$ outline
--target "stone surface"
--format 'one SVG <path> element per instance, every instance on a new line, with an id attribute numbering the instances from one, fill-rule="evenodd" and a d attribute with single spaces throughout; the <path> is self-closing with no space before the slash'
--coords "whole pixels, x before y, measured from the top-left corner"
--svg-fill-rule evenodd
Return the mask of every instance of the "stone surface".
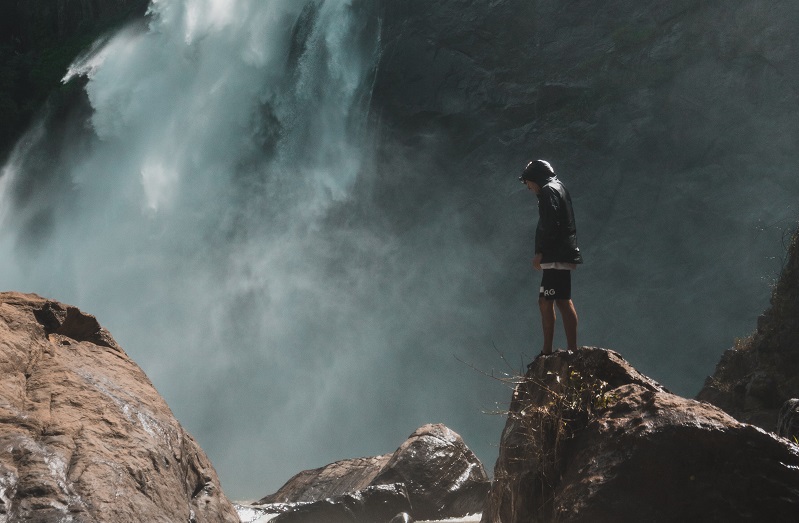
<path id="1" fill-rule="evenodd" d="M 398 514 L 393 518 L 391 519 L 389 523 L 414 523 L 414 521 L 412 517 L 407 513 L 403 512 L 403 513 Z"/>
<path id="2" fill-rule="evenodd" d="M 382 523 L 391 521 L 397 513 L 412 511 L 405 486 L 401 484 L 370 486 L 358 491 L 304 504 L 300 504 L 270 520 L 274 523 Z"/>
<path id="3" fill-rule="evenodd" d="M 483 513 L 483 523 L 618 521 L 791 521 L 799 509 L 799 447 L 751 425 L 741 423 L 713 405 L 676 396 L 636 371 L 615 352 L 585 347 L 573 352 L 559 352 L 535 360 L 524 379 L 516 388 L 501 443 L 492 490 Z"/>
<path id="4" fill-rule="evenodd" d="M 796 219 L 798 112 L 799 62 L 793 59 L 799 46 L 799 33 L 793 30 L 799 7 L 794 0 L 752 0 L 745 2 L 594 0 L 572 5 L 558 0 L 492 0 L 385 1 L 384 51 L 377 72 L 373 102 L 380 125 L 383 183 L 377 187 L 379 218 L 403 234 L 429 225 L 429 212 L 408 213 L 399 191 L 411 201 L 432 201 L 442 214 L 457 217 L 455 237 L 468 238 L 470 252 L 480 247 L 494 256 L 477 275 L 498 320 L 491 328 L 514 329 L 505 319 L 529 308 L 528 296 L 516 290 L 530 287 L 528 227 L 535 227 L 526 192 L 515 178 L 530 157 L 549 157 L 577 201 L 578 227 L 594 277 L 584 279 L 582 305 L 591 310 L 592 334 L 628 346 L 647 339 L 647 362 L 674 389 L 694 394 L 729 340 L 751 315 L 753 299 L 761 300 L 774 265 L 765 258 L 778 252 L 782 226 Z M 692 268 L 693 278 L 670 266 L 668 259 Z M 689 355 L 675 355 L 673 345 L 692 348 Z M 609 296 L 617 298 L 613 307 L 603 307 Z M 651 314 L 641 316 L 642 303 Z M 512 339 L 525 340 L 523 331 Z M 632 289 L 636 299 L 625 299 Z"/>
<path id="5" fill-rule="evenodd" d="M 73 97 L 61 98 L 65 90 L 58 84 L 70 62 L 91 45 L 94 40 L 126 21 L 142 19 L 150 2 L 146 0 L 26 0 L 0 2 L 0 158 L 4 157 L 44 105 L 49 96 L 51 109 L 63 110 L 74 101 Z"/>
<path id="6" fill-rule="evenodd" d="M 32 295 L 0 292 L 0 522 L 32 521 L 43 523 L 69 521 L 85 523 L 126 522 L 239 522 L 235 511 L 222 492 L 216 472 L 199 446 L 177 421 L 141 369 L 125 353 L 95 318 L 75 308 Z"/>
<path id="7" fill-rule="evenodd" d="M 799 293 L 799 230 L 794 232 L 789 244 L 786 261 L 777 284 L 773 289 L 770 307 L 758 320 L 757 329 L 751 336 L 725 352 L 717 365 L 713 376 L 708 377 L 697 397 L 720 407 L 741 421 L 754 424 L 766 430 L 773 431 L 777 430 L 779 412 L 787 400 L 799 396 Z"/>
<path id="8" fill-rule="evenodd" d="M 374 480 L 374 484 L 402 483 L 406 485 L 413 510 L 411 514 L 415 519 L 439 519 L 445 517 L 457 517 L 479 512 L 488 489 L 488 477 L 481 463 L 458 434 L 441 424 L 420 427 L 400 446 Z"/>
<path id="9" fill-rule="evenodd" d="M 458 434 L 441 424 L 430 424 L 419 428 L 392 454 L 375 457 L 344 460 L 317 469 L 300 472 L 275 493 L 261 499 L 256 505 L 282 504 L 303 502 L 316 503 L 315 507 L 306 510 L 347 511 L 348 498 L 340 497 L 351 494 L 356 495 L 374 487 L 384 485 L 403 485 L 410 503 L 408 509 L 394 510 L 386 520 L 400 512 L 407 511 L 414 519 L 439 519 L 443 517 L 457 517 L 480 512 L 489 486 L 488 478 L 481 463 Z M 281 506 L 274 509 L 283 512 L 287 507 Z M 372 503 L 368 497 L 363 503 Z M 344 505 L 334 509 L 334 505 Z"/>
<path id="10" fill-rule="evenodd" d="M 370 485 L 378 474 L 391 458 L 391 453 L 384 456 L 360 458 L 339 461 L 316 469 L 302 471 L 286 482 L 278 491 L 259 500 L 257 504 L 261 505 L 281 503 L 294 503 L 311 502 L 363 489 Z"/>
<path id="11" fill-rule="evenodd" d="M 780 410 L 778 417 L 778 421 L 777 434 L 795 443 L 799 444 L 799 399 L 793 398 L 785 402 Z"/>

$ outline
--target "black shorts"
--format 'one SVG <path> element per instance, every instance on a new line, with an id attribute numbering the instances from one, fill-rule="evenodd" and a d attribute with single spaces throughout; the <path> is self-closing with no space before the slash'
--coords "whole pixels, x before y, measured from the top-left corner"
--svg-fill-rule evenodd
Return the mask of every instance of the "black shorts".
<path id="1" fill-rule="evenodd" d="M 544 269 L 540 288 L 539 297 L 548 300 L 567 300 L 571 299 L 571 271 L 558 269 Z"/>

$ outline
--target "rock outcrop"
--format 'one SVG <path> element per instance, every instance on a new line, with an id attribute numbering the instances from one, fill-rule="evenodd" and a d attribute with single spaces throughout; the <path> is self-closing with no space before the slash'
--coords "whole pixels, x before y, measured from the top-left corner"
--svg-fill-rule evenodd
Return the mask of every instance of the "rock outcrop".
<path id="1" fill-rule="evenodd" d="M 695 391 L 718 357 L 713 350 L 690 350 L 692 366 L 675 357 L 672 347 L 718 348 L 721 332 L 735 332 L 751 312 L 751 302 L 761 294 L 765 258 L 773 252 L 778 227 L 795 208 L 797 154 L 799 63 L 793 57 L 799 46 L 799 33 L 791 29 L 799 14 L 799 3 L 789 0 L 751 0 L 746 2 L 594 0 L 569 9 L 561 0 L 495 0 L 490 2 L 405 0 L 385 3 L 384 48 L 373 92 L 374 114 L 380 117 L 384 182 L 379 185 L 379 219 L 397 227 L 400 233 L 430 226 L 429 213 L 408 213 L 397 189 L 411 201 L 433 201 L 469 241 L 470 253 L 481 247 L 494 256 L 479 274 L 480 289 L 492 289 L 485 297 L 499 321 L 490 328 L 509 329 L 505 320 L 527 307 L 526 295 L 515 290 L 533 285 L 526 269 L 529 247 L 523 227 L 536 224 L 525 203 L 529 197 L 510 173 L 517 173 L 530 157 L 550 157 L 577 200 L 578 219 L 595 276 L 584 281 L 582 307 L 591 310 L 591 327 L 598 337 L 627 345 L 647 338 L 649 364 L 661 371 L 674 389 Z M 614 307 L 603 307 L 604 297 L 631 288 L 638 299 L 618 299 Z M 692 267 L 697 281 L 661 264 L 670 259 Z M 650 336 L 660 326 L 679 325 L 666 336 Z M 653 313 L 641 319 L 641 302 Z M 519 267 L 493 271 L 489 267 Z"/>
<path id="2" fill-rule="evenodd" d="M 395 518 L 399 514 L 406 514 L 412 510 L 404 484 L 370 486 L 358 491 L 308 503 L 301 503 L 272 519 L 272 523 L 378 523 L 387 523 Z"/>
<path id="3" fill-rule="evenodd" d="M 292 477 L 276 492 L 266 496 L 258 501 L 257 505 L 312 502 L 350 492 L 359 491 L 369 486 L 391 458 L 391 453 L 381 456 L 350 459 L 338 461 L 320 468 L 303 471 Z"/>
<path id="4" fill-rule="evenodd" d="M 181 522 L 239 522 L 234 509 L 221 490 L 219 480 L 206 455 L 177 421 L 141 369 L 125 353 L 95 318 L 73 307 L 31 295 L 0 293 L 0 522 L 33 521 L 43 523 L 69 521 L 84 523 L 126 522 L 170 523 Z"/>
<path id="5" fill-rule="evenodd" d="M 799 444 L 799 399 L 793 398 L 784 403 L 779 413 L 778 419 L 777 434 L 795 443 Z"/>
<path id="6" fill-rule="evenodd" d="M 334 513 L 344 521 L 361 521 L 371 523 L 380 523 L 381 519 L 375 520 L 373 505 L 382 504 L 381 515 L 389 514 L 384 521 L 388 521 L 399 512 L 407 512 L 415 519 L 440 519 L 446 517 L 457 517 L 480 512 L 489 486 L 488 478 L 481 463 L 458 434 L 441 424 L 430 424 L 417 429 L 394 453 L 376 457 L 345 460 L 297 474 L 275 493 L 265 497 L 254 505 L 269 509 L 270 504 L 275 512 L 288 511 L 279 521 L 312 521 L 312 516 L 330 518 Z M 402 496 L 407 496 L 407 506 L 402 506 Z M 284 504 L 297 504 L 296 509 Z M 289 515 L 294 510 L 302 514 Z M 358 514 L 372 514 L 366 518 Z M 311 519 L 292 519 L 296 517 Z"/>
<path id="7" fill-rule="evenodd" d="M 776 431 L 779 412 L 787 400 L 799 397 L 799 294 L 799 229 L 793 235 L 788 249 L 787 260 L 777 284 L 772 293 L 770 308 L 759 318 L 756 332 L 724 353 L 716 368 L 713 376 L 709 376 L 697 397 L 720 407 L 741 421 L 753 424 L 770 431 Z"/>
<path id="8" fill-rule="evenodd" d="M 515 389 L 495 471 L 495 479 L 481 519 L 484 523 L 645 521 L 652 522 L 691 521 L 793 521 L 799 508 L 799 447 L 749 424 L 742 424 L 715 406 L 673 395 L 657 383 L 637 372 L 615 352 L 585 347 L 579 350 L 538 357 Z"/>

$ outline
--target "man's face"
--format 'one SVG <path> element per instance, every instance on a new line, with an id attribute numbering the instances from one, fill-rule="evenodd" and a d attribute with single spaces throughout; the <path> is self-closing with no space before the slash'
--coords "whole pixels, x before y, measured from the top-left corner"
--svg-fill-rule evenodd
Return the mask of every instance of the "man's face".
<path id="1" fill-rule="evenodd" d="M 539 186 L 533 182 L 529 180 L 525 180 L 525 183 L 528 189 L 536 194 L 538 194 L 540 190 Z"/>

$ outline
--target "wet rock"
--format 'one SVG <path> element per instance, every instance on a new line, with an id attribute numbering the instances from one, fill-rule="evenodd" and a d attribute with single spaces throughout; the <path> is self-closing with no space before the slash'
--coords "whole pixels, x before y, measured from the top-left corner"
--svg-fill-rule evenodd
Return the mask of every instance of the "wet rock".
<path id="1" fill-rule="evenodd" d="M 796 320 L 799 315 L 799 229 L 793 234 L 788 250 L 788 257 L 779 280 L 773 291 L 769 309 L 757 319 L 757 330 L 747 339 L 738 342 L 735 347 L 726 351 L 718 363 L 713 376 L 708 377 L 697 398 L 717 405 L 740 421 L 750 423 L 770 431 L 775 430 L 780 410 L 788 399 L 799 397 L 799 324 Z"/>
<path id="2" fill-rule="evenodd" d="M 514 394 L 495 469 L 495 480 L 483 514 L 483 523 L 615 521 L 737 521 L 754 518 L 766 521 L 790 521 L 799 509 L 799 448 L 752 425 L 742 424 L 715 406 L 673 395 L 657 383 L 641 375 L 615 352 L 584 347 L 575 352 L 557 352 L 551 356 L 537 358 Z"/>
<path id="3" fill-rule="evenodd" d="M 379 523 L 393 521 L 393 516 L 398 513 L 408 513 L 411 509 L 407 492 L 403 484 L 370 486 L 356 492 L 346 494 L 313 502 L 297 504 L 294 508 L 272 519 L 272 523 Z"/>
<path id="4" fill-rule="evenodd" d="M 418 519 L 439 519 L 445 517 L 459 517 L 480 511 L 488 489 L 488 477 L 481 463 L 458 434 L 443 425 L 424 425 L 418 429 L 400 447 L 374 481 L 375 484 L 400 482 L 406 485 L 413 509 L 412 515 Z"/>
<path id="5" fill-rule="evenodd" d="M 440 519 L 446 517 L 459 517 L 480 511 L 489 487 L 489 480 L 481 463 L 458 434 L 441 424 L 430 424 L 417 429 L 394 453 L 376 457 L 340 461 L 317 469 L 302 472 L 296 475 L 275 493 L 260 500 L 257 505 L 306 502 L 322 503 L 312 509 L 303 507 L 302 510 L 321 510 L 339 514 L 350 514 L 341 496 L 348 494 L 357 495 L 372 487 L 383 485 L 404 485 L 410 505 L 405 509 L 393 511 L 384 521 L 402 511 L 417 519 Z M 373 503 L 372 498 L 366 498 L 364 503 Z"/>
<path id="6" fill-rule="evenodd" d="M 391 454 L 381 456 L 343 460 L 316 469 L 303 471 L 294 476 L 276 492 L 259 500 L 257 505 L 311 502 L 363 489 L 370 485 L 378 474 L 391 458 Z"/>
<path id="7" fill-rule="evenodd" d="M 72 339 L 76 341 L 86 341 L 97 345 L 115 349 L 119 349 L 109 332 L 101 326 L 95 317 L 84 313 L 75 307 L 66 306 L 57 302 L 48 301 L 40 309 L 34 310 L 34 315 L 44 328 L 46 334 L 58 334 Z"/>
<path id="8" fill-rule="evenodd" d="M 794 398 L 785 402 L 779 412 L 777 434 L 795 443 L 799 443 L 799 399 Z"/>
<path id="9" fill-rule="evenodd" d="M 412 517 L 407 513 L 403 512 L 403 513 L 398 514 L 388 523 L 414 523 L 414 521 Z"/>
<path id="10" fill-rule="evenodd" d="M 199 446 L 177 421 L 141 369 L 125 353 L 95 318 L 74 308 L 33 295 L 0 292 L 0 501 L 0 521 L 163 522 L 238 522 L 237 513 L 221 491 L 217 474 Z"/>

